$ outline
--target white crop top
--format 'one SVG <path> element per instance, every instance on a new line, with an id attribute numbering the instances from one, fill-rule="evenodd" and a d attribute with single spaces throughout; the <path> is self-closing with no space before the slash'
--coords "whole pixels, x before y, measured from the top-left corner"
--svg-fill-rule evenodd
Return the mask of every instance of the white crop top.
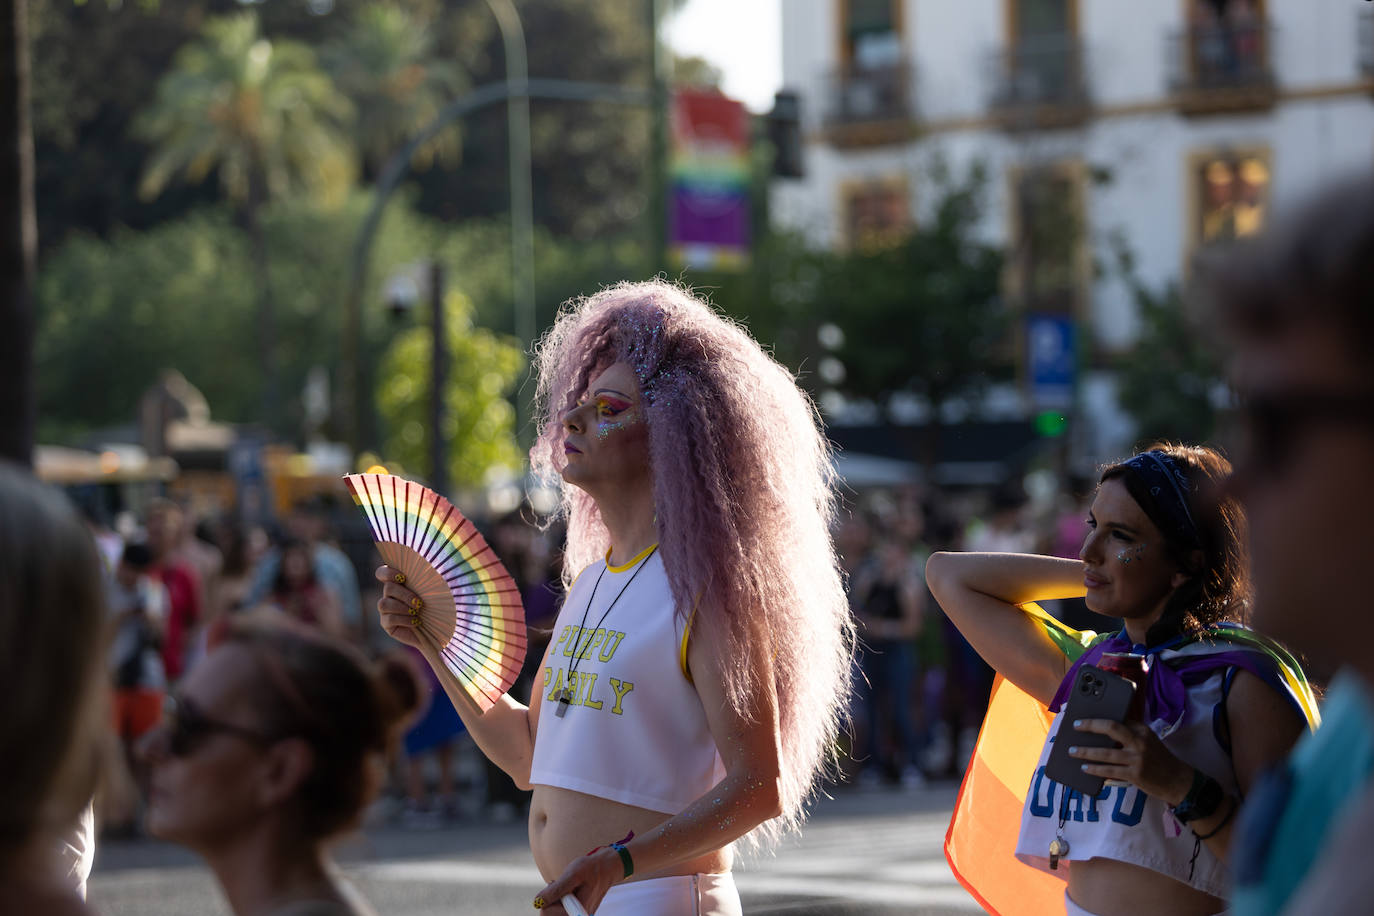
<path id="1" fill-rule="evenodd" d="M 621 568 L 597 562 L 581 573 L 570 590 L 558 618 L 543 670 L 542 685 L 530 700 L 541 703 L 530 777 L 532 783 L 564 788 L 663 813 L 677 813 L 711 789 L 725 773 L 698 694 L 686 675 L 684 625 L 677 614 L 660 553 L 656 550 L 646 558 L 643 553 Z M 557 717 L 558 699 L 575 664 L 571 680 L 575 697 L 563 717 Z"/>
<path id="2" fill-rule="evenodd" d="M 1061 861 L 1056 875 L 1064 877 L 1072 862 L 1098 857 L 1135 864 L 1161 873 L 1213 896 L 1224 897 L 1229 891 L 1229 875 L 1227 867 L 1202 843 L 1190 878 L 1190 866 L 1195 844 L 1195 833 L 1177 822 L 1168 806 L 1161 799 L 1147 795 L 1134 786 L 1105 786 L 1096 797 L 1086 798 L 1076 790 L 1068 790 L 1044 774 L 1047 757 L 1063 720 L 1063 709 L 1054 718 L 1026 799 L 1016 850 L 1017 859 L 1040 870 L 1049 871 L 1048 850 L 1064 817 L 1062 833 L 1069 846 L 1067 861 Z M 1239 795 L 1230 758 L 1215 736 L 1214 715 L 1223 698 L 1224 669 L 1187 690 L 1187 709 L 1181 725 L 1161 740 L 1176 756 L 1218 781 L 1231 796 Z"/>

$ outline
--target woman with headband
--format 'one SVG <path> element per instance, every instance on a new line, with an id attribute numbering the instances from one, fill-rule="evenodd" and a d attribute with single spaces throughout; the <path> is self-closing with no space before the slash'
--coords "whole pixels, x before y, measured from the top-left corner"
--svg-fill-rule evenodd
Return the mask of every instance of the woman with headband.
<path id="1" fill-rule="evenodd" d="M 1248 598 L 1243 513 L 1224 488 L 1230 464 L 1211 448 L 1159 444 L 1104 471 L 1087 520 L 1090 528 L 1077 561 L 1019 554 L 936 553 L 927 564 L 927 580 L 938 602 L 975 649 L 1007 680 L 1055 713 L 1023 806 L 1015 857 L 1033 867 L 1065 879 L 1064 904 L 1069 915 L 1123 916 L 1148 911 L 1181 916 L 1206 916 L 1223 911 L 1228 883 L 1226 854 L 1238 807 L 1259 773 L 1283 757 L 1315 714 L 1311 696 L 1292 657 L 1244 627 Z M 1063 708 L 1081 666 L 1105 664 L 1105 654 L 1135 654 L 1143 709 L 1123 722 L 1088 718 L 1065 725 Z M 1108 780 L 1097 796 L 1086 796 L 1051 779 L 1044 771 L 1057 735 L 1068 741 L 1073 730 L 1109 736 L 1111 748 L 1071 747 L 1068 756 L 1087 774 Z M 1070 631 L 1028 604 L 1084 595 L 1090 611 L 1122 619 L 1123 629 L 1109 636 Z"/>
<path id="2" fill-rule="evenodd" d="M 800 824 L 804 806 L 829 762 L 848 693 L 853 627 L 829 533 L 834 507 L 830 454 L 813 406 L 791 377 L 745 331 L 678 286 L 655 281 L 616 286 L 565 308 L 537 351 L 543 427 L 530 455 L 536 471 L 559 478 L 568 530 L 564 564 L 570 588 L 528 706 L 508 696 L 481 717 L 474 716 L 441 661 L 431 661 L 481 749 L 521 785 L 533 787 L 529 829 L 534 861 L 548 884 L 532 902 L 561 916 L 567 893 L 599 916 L 731 916 L 741 909 L 730 873 L 736 845 L 765 846 Z M 384 566 L 380 621 L 393 638 L 417 646 L 409 615 L 410 592 Z"/>

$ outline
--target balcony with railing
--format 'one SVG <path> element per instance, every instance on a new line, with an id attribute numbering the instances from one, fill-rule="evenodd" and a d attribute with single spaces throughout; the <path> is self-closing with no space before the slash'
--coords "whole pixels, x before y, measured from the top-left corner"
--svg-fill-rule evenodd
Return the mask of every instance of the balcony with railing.
<path id="1" fill-rule="evenodd" d="M 828 75 L 826 82 L 826 103 L 822 114 L 825 133 L 828 140 L 838 146 L 858 146 L 900 142 L 911 139 L 915 134 L 914 92 L 911 66 L 904 62 L 875 67 L 847 67 Z"/>
<path id="2" fill-rule="evenodd" d="M 1186 115 L 1201 115 L 1269 109 L 1277 101 L 1277 91 L 1271 61 L 1273 30 L 1267 23 L 1259 22 L 1252 24 L 1213 24 L 1191 27 L 1169 37 L 1170 87 L 1179 110 Z"/>
<path id="3" fill-rule="evenodd" d="M 1085 76 L 1085 55 L 1082 43 L 1075 35 L 1062 34 L 1028 37 L 995 52 L 990 59 L 991 82 L 992 88 L 990 106 L 993 115 L 1007 130 L 1033 130 L 1075 126 L 1084 123 L 1091 114 L 1091 103 Z"/>

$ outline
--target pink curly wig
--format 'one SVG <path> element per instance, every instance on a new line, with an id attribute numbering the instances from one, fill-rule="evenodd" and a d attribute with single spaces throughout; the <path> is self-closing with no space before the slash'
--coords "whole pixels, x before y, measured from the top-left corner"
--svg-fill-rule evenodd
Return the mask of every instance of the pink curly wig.
<path id="1" fill-rule="evenodd" d="M 830 535 L 835 506 L 832 454 L 813 405 L 788 374 L 747 332 L 681 287 L 656 280 L 621 284 L 584 299 L 569 302 L 536 350 L 540 434 L 530 453 L 535 473 L 560 485 L 568 526 L 564 571 L 569 580 L 611 547 L 593 499 L 557 476 L 565 464 L 562 417 L 586 391 L 591 376 L 615 362 L 626 362 L 637 375 L 647 427 L 659 543 L 679 616 L 696 603 L 695 626 L 729 650 L 724 668 L 726 693 L 738 711 L 763 674 L 747 665 L 746 640 L 761 640 L 771 658 L 780 721 L 783 816 L 755 829 L 750 843 L 766 847 L 802 823 L 804 805 L 834 762 L 834 750 L 848 701 L 854 629 Z"/>

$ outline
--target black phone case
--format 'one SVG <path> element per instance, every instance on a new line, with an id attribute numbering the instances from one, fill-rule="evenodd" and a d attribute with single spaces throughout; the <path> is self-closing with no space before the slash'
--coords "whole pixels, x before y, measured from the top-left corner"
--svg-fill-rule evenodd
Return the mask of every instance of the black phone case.
<path id="1" fill-rule="evenodd" d="M 1104 785 L 1103 777 L 1086 774 L 1082 770 L 1083 760 L 1069 756 L 1068 751 L 1071 746 L 1117 748 L 1118 744 L 1109 737 L 1095 732 L 1078 731 L 1072 727 L 1072 722 L 1083 719 L 1107 719 L 1124 723 L 1137 687 L 1131 680 L 1090 665 L 1084 665 L 1078 671 L 1073 688 L 1065 705 L 1060 727 L 1046 763 L 1045 774 L 1056 782 L 1081 792 L 1086 796 L 1096 796 Z"/>

